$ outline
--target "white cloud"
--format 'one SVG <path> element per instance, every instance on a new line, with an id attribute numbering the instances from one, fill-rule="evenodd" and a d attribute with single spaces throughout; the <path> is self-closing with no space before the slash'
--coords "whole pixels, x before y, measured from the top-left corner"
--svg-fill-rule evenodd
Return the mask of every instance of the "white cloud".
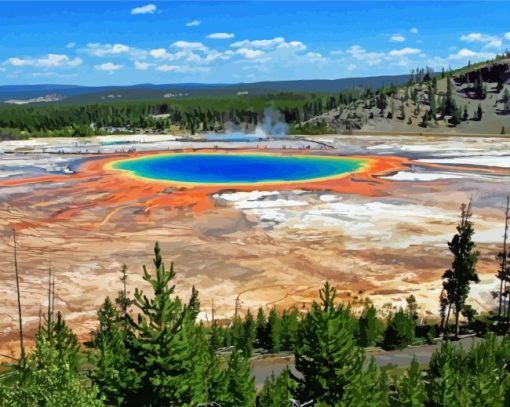
<path id="1" fill-rule="evenodd" d="M 504 38 L 508 40 L 510 40 L 510 32 L 508 32 L 504 34 Z"/>
<path id="2" fill-rule="evenodd" d="M 310 61 L 311 60 L 313 62 L 318 62 L 325 61 L 325 59 L 322 54 L 315 52 L 308 52 L 306 55 Z"/>
<path id="3" fill-rule="evenodd" d="M 169 56 L 167 55 L 171 55 L 163 48 L 156 48 L 158 49 L 154 49 L 150 50 L 149 54 L 153 57 L 156 58 L 163 58 Z"/>
<path id="4" fill-rule="evenodd" d="M 75 47 L 76 45 L 76 43 L 74 42 L 70 42 L 66 44 L 66 48 L 70 49 Z"/>
<path id="5" fill-rule="evenodd" d="M 491 59 L 495 57 L 494 53 L 481 52 L 477 52 L 464 48 L 455 53 L 456 54 L 451 54 L 447 57 L 451 60 L 459 60 L 468 58 L 475 59 Z"/>
<path id="6" fill-rule="evenodd" d="M 5 63 L 6 64 L 18 67 L 27 66 L 32 66 L 42 68 L 69 67 L 74 67 L 82 64 L 82 58 L 71 58 L 64 54 L 55 54 L 49 53 L 45 57 L 37 58 L 23 58 L 13 57 L 8 59 Z"/>
<path id="7" fill-rule="evenodd" d="M 117 64 L 111 63 L 113 62 L 109 62 L 98 65 L 95 65 L 95 69 L 102 71 L 106 71 L 107 72 L 112 73 L 123 68 L 123 65 Z"/>
<path id="8" fill-rule="evenodd" d="M 210 68 L 204 67 L 200 67 L 184 65 L 161 65 L 156 68 L 158 71 L 165 72 L 187 73 L 194 72 L 208 72 Z"/>
<path id="9" fill-rule="evenodd" d="M 466 35 L 463 35 L 460 37 L 461 41 L 472 42 L 476 42 L 483 43 L 485 48 L 500 48 L 503 43 L 501 38 L 497 36 L 485 34 L 478 32 L 470 33 Z"/>
<path id="10" fill-rule="evenodd" d="M 354 64 L 349 64 L 347 68 L 348 71 L 352 71 L 356 69 L 358 67 Z"/>
<path id="11" fill-rule="evenodd" d="M 140 70 L 146 70 L 153 64 L 146 63 L 148 62 L 143 62 L 135 61 L 134 63 L 135 69 Z"/>
<path id="12" fill-rule="evenodd" d="M 91 55 L 100 57 L 126 53 L 136 50 L 132 48 L 123 44 L 118 43 L 114 44 L 88 43 L 85 49 Z"/>
<path id="13" fill-rule="evenodd" d="M 280 43 L 277 47 L 279 49 L 288 48 L 292 48 L 296 50 L 300 50 L 301 51 L 306 50 L 306 45 L 299 41 L 291 41 L 289 42 L 284 42 Z"/>
<path id="14" fill-rule="evenodd" d="M 133 15 L 148 14 L 152 14 L 157 10 L 157 6 L 153 4 L 146 4 L 148 5 L 133 8 L 131 11 L 132 16 Z"/>
<path id="15" fill-rule="evenodd" d="M 331 53 L 329 54 L 336 55 L 343 55 L 345 52 L 341 50 L 333 50 L 329 52 Z"/>
<path id="16" fill-rule="evenodd" d="M 414 34 L 418 34 L 419 31 L 418 28 L 414 27 L 409 30 L 409 31 Z"/>
<path id="17" fill-rule="evenodd" d="M 344 52 L 351 55 L 354 59 L 365 62 L 367 65 L 372 66 L 381 63 L 385 55 L 383 52 L 367 52 L 365 49 L 358 45 L 354 45 Z"/>
<path id="18" fill-rule="evenodd" d="M 285 43 L 285 39 L 282 37 L 276 37 L 272 39 L 262 40 L 245 40 L 236 42 L 231 44 L 231 47 L 238 48 L 244 47 L 265 48 L 269 48 L 277 46 L 283 43 Z"/>
<path id="19" fill-rule="evenodd" d="M 236 52 L 241 55 L 248 59 L 254 59 L 260 57 L 265 54 L 265 52 L 260 50 L 254 50 L 246 48 L 241 48 L 236 51 Z"/>
<path id="20" fill-rule="evenodd" d="M 172 44 L 172 48 L 173 47 L 184 49 L 194 49 L 203 51 L 207 50 L 207 48 L 203 43 L 199 42 L 178 41 L 177 41 Z"/>
<path id="21" fill-rule="evenodd" d="M 193 27 L 198 26 L 202 23 L 201 22 L 200 20 L 193 20 L 187 23 L 186 24 L 187 27 Z"/>
<path id="22" fill-rule="evenodd" d="M 404 56 L 418 54 L 422 51 L 419 49 L 406 47 L 399 50 L 393 50 L 389 52 L 389 55 L 394 56 Z"/>
<path id="23" fill-rule="evenodd" d="M 236 36 L 232 33 L 220 32 L 219 33 L 215 33 L 207 35 L 207 38 L 214 39 L 230 39 L 235 37 Z"/>
<path id="24" fill-rule="evenodd" d="M 396 42 L 404 42 L 406 39 L 403 35 L 399 34 L 395 34 L 390 37 L 390 39 L 391 41 Z"/>

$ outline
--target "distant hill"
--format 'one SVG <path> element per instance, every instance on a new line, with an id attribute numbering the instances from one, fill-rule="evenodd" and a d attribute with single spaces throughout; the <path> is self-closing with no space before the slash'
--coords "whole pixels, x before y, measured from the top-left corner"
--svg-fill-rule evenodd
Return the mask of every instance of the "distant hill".
<path id="1" fill-rule="evenodd" d="M 221 84 L 186 83 L 178 84 L 139 84 L 128 86 L 104 86 L 96 87 L 72 85 L 53 85 L 49 84 L 33 85 L 14 85 L 0 86 L 0 102 L 13 101 L 31 103 L 41 103 L 41 100 L 52 100 L 44 103 L 71 103 L 96 102 L 119 99 L 124 100 L 141 100 L 165 98 L 180 98 L 202 96 L 221 96 L 241 94 L 260 95 L 279 92 L 314 93 L 337 93 L 354 86 L 378 88 L 388 84 L 402 85 L 408 81 L 410 75 L 396 75 L 394 76 L 385 76 L 350 78 L 331 80 L 320 80 L 269 81 L 249 83 Z M 48 95 L 57 95 L 58 98 L 47 98 Z"/>

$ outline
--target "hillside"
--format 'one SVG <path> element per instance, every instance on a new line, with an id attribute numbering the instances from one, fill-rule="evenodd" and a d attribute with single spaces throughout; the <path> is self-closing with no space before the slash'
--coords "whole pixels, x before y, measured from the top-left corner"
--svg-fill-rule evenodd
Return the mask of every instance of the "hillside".
<path id="1" fill-rule="evenodd" d="M 377 91 L 366 89 L 355 99 L 334 107 L 323 114 L 315 117 L 308 121 L 311 125 L 319 125 L 331 132 L 347 132 L 355 130 L 371 132 L 454 133 L 493 134 L 510 133 L 510 59 L 506 54 L 506 58 L 435 75 L 424 69 L 412 74 L 407 84 L 400 87 L 385 88 Z"/>

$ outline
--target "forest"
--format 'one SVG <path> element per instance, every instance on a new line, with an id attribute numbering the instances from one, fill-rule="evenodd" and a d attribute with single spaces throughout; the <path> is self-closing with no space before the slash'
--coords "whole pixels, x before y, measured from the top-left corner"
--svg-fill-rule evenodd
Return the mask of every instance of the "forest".
<path id="1" fill-rule="evenodd" d="M 54 278 L 48 273 L 48 309 L 40 324 L 34 349 L 27 353 L 24 347 L 20 306 L 20 356 L 9 365 L 0 382 L 0 406 L 7 406 L 281 406 L 285 405 L 346 406 L 505 406 L 510 402 L 510 338 L 506 333 L 510 320 L 510 258 L 505 237 L 496 272 L 501 285 L 491 314 L 479 316 L 467 302 L 471 285 L 479 282 L 476 269 L 479 253 L 473 240 L 474 226 L 471 220 L 471 204 L 462 205 L 457 231 L 447 245 L 453 260 L 443 276 L 443 290 L 439 300 L 440 319 L 427 321 L 419 317 L 417 300 L 411 294 L 404 309 L 392 310 L 386 317 L 367 300 L 359 312 L 349 304 L 339 304 L 335 287 L 326 282 L 319 293 L 319 299 L 306 309 L 259 309 L 255 315 L 249 310 L 242 316 L 236 311 L 233 320 L 196 321 L 201 305 L 198 291 L 193 287 L 188 299 L 179 298 L 175 292 L 173 263 L 165 264 L 157 242 L 154 249 L 153 267 L 143 267 L 143 279 L 148 283 L 149 293 L 137 288 L 131 297 L 128 268 L 124 266 L 120 272 L 119 292 L 115 299 L 106 298 L 97 313 L 97 326 L 92 339 L 82 345 L 54 306 Z M 442 338 L 442 344 L 425 366 L 414 360 L 407 369 L 377 368 L 364 349 L 378 345 L 385 349 L 400 349 L 412 344 L 431 342 Z M 251 374 L 249 358 L 256 352 L 288 352 L 294 354 L 295 368 L 269 378 L 258 392 Z M 454 343 L 464 333 L 477 334 L 485 339 L 466 350 Z M 461 315 L 467 322 L 461 325 Z"/>

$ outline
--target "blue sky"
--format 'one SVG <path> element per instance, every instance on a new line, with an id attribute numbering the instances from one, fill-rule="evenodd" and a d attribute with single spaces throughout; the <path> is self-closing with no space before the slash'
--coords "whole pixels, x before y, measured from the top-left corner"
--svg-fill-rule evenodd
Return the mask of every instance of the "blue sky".
<path id="1" fill-rule="evenodd" d="M 286 1 L 274 2 L 266 1 L 210 1 L 194 1 L 137 2 L 119 1 L 0 2 L 0 84 L 58 83 L 88 85 L 152 83 L 213 82 L 225 83 L 270 80 L 334 78 L 408 73 L 412 68 L 430 66 L 435 68 L 463 66 L 468 62 L 491 58 L 497 53 L 510 48 L 510 2 L 426 2 L 416 1 L 404 2 Z"/>

